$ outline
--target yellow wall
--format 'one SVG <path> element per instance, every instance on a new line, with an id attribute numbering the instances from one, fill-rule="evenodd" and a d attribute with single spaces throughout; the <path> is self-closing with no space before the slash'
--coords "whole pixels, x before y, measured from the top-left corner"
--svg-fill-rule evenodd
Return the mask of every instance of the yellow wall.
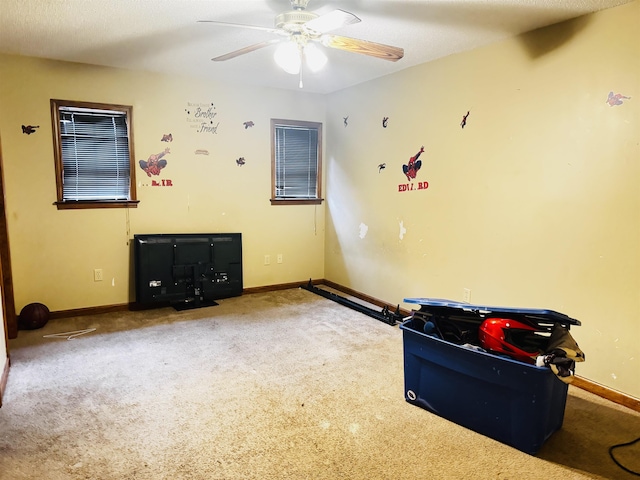
<path id="1" fill-rule="evenodd" d="M 579 375 L 640 398 L 640 113 L 640 2 L 636 2 L 462 54 L 455 55 L 330 95 L 328 100 L 327 229 L 325 278 L 395 304 L 409 297 L 439 297 L 462 301 L 465 288 L 470 289 L 471 303 L 554 309 L 581 320 L 583 325 L 572 330 L 588 360 L 576 368 Z M 422 166 L 413 182 L 408 182 L 401 169 L 423 144 Z M 606 103 L 610 90 L 633 98 L 613 107 Z M 414 183 L 413 191 L 399 192 L 399 184 Z M 466 111 L 470 111 L 464 130 L 460 124 Z M 418 182 L 428 181 L 428 189 L 418 190 Z M 384 129 L 382 117 L 390 117 Z M 348 127 L 341 122 L 348 115 Z"/>
<path id="2" fill-rule="evenodd" d="M 16 310 L 31 302 L 43 302 L 52 311 L 124 303 L 135 300 L 130 284 L 130 239 L 138 233 L 241 232 L 243 236 L 244 288 L 323 278 L 324 206 L 270 206 L 270 117 L 325 122 L 325 104 L 322 96 L 300 93 L 229 86 L 188 78 L 171 78 L 151 74 L 12 56 L 0 56 L 0 129 L 2 133 L 8 227 L 11 248 Z M 168 164 L 159 178 L 172 180 L 172 187 L 152 187 L 151 180 L 140 168 L 136 169 L 139 204 L 137 209 L 57 210 L 50 110 L 50 98 L 132 105 L 135 154 L 138 161 L 169 147 Z M 187 120 L 189 103 L 213 103 L 216 109 L 217 134 L 198 133 Z M 37 132 L 26 136 L 20 128 L 23 124 L 39 125 Z M 94 282 L 93 269 L 102 268 L 105 281 Z M 172 133 L 173 142 L 161 142 L 162 135 Z M 264 254 L 272 255 L 271 265 L 264 267 Z M 247 160 L 243 167 L 235 163 L 239 156 Z M 244 129 L 245 121 L 254 121 L 255 127 Z M 275 257 L 283 253 L 283 264 L 276 264 Z M 207 150 L 209 155 L 196 155 L 195 150 Z"/>

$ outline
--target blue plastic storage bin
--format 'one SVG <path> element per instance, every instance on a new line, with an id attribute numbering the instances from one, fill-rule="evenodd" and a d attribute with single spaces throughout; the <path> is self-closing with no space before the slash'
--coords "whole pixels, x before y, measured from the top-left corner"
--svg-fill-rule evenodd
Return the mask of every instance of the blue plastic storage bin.
<path id="1" fill-rule="evenodd" d="M 423 333 L 421 324 L 412 318 L 399 325 L 403 332 L 405 395 L 406 401 L 465 427 L 530 454 L 536 454 L 544 443 L 563 423 L 568 387 L 549 368 L 532 365 L 461 346 Z M 442 300 L 420 298 L 404 300 L 408 303 L 419 303 L 421 312 L 435 312 L 439 315 L 449 314 L 481 320 L 487 315 L 527 315 L 547 323 L 561 323 L 567 327 L 581 323 L 560 313 L 547 310 L 514 309 L 464 304 Z"/>

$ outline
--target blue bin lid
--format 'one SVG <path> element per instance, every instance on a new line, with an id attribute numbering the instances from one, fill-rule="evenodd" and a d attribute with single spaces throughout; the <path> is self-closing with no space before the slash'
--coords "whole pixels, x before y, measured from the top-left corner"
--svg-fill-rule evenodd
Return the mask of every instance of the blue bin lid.
<path id="1" fill-rule="evenodd" d="M 483 305 L 460 302 L 445 299 L 431 298 L 405 298 L 403 302 L 413 304 L 418 304 L 422 306 L 441 307 L 445 307 L 461 309 L 466 311 L 483 312 L 494 314 L 515 314 L 537 316 L 541 316 L 558 323 L 580 326 L 581 322 L 566 315 L 553 310 L 545 309 L 538 309 Z"/>

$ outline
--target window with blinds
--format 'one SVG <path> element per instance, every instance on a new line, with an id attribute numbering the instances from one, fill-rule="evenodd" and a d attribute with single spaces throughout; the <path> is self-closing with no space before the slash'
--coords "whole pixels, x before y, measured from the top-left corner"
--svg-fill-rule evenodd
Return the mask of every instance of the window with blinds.
<path id="1" fill-rule="evenodd" d="M 109 206 L 135 206 L 134 158 L 132 148 L 130 125 L 132 107 L 52 100 L 52 111 L 56 142 L 56 166 L 58 199 L 57 204 L 59 208 L 79 208 Z"/>
<path id="2" fill-rule="evenodd" d="M 293 203 L 319 203 L 321 199 L 320 191 L 321 185 L 321 157 L 322 123 L 285 120 L 272 120 L 272 203 L 288 202 Z"/>

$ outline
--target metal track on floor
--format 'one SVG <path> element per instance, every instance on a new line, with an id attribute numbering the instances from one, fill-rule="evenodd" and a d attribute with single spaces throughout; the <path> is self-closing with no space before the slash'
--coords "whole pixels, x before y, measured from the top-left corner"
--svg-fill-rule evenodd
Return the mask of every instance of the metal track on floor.
<path id="1" fill-rule="evenodd" d="M 394 313 L 386 306 L 380 311 L 370 308 L 329 291 L 324 290 L 314 286 L 311 280 L 305 285 L 301 285 L 300 288 L 301 288 L 331 300 L 383 322 L 394 327 L 397 323 L 401 323 L 403 319 L 398 305 Z"/>

